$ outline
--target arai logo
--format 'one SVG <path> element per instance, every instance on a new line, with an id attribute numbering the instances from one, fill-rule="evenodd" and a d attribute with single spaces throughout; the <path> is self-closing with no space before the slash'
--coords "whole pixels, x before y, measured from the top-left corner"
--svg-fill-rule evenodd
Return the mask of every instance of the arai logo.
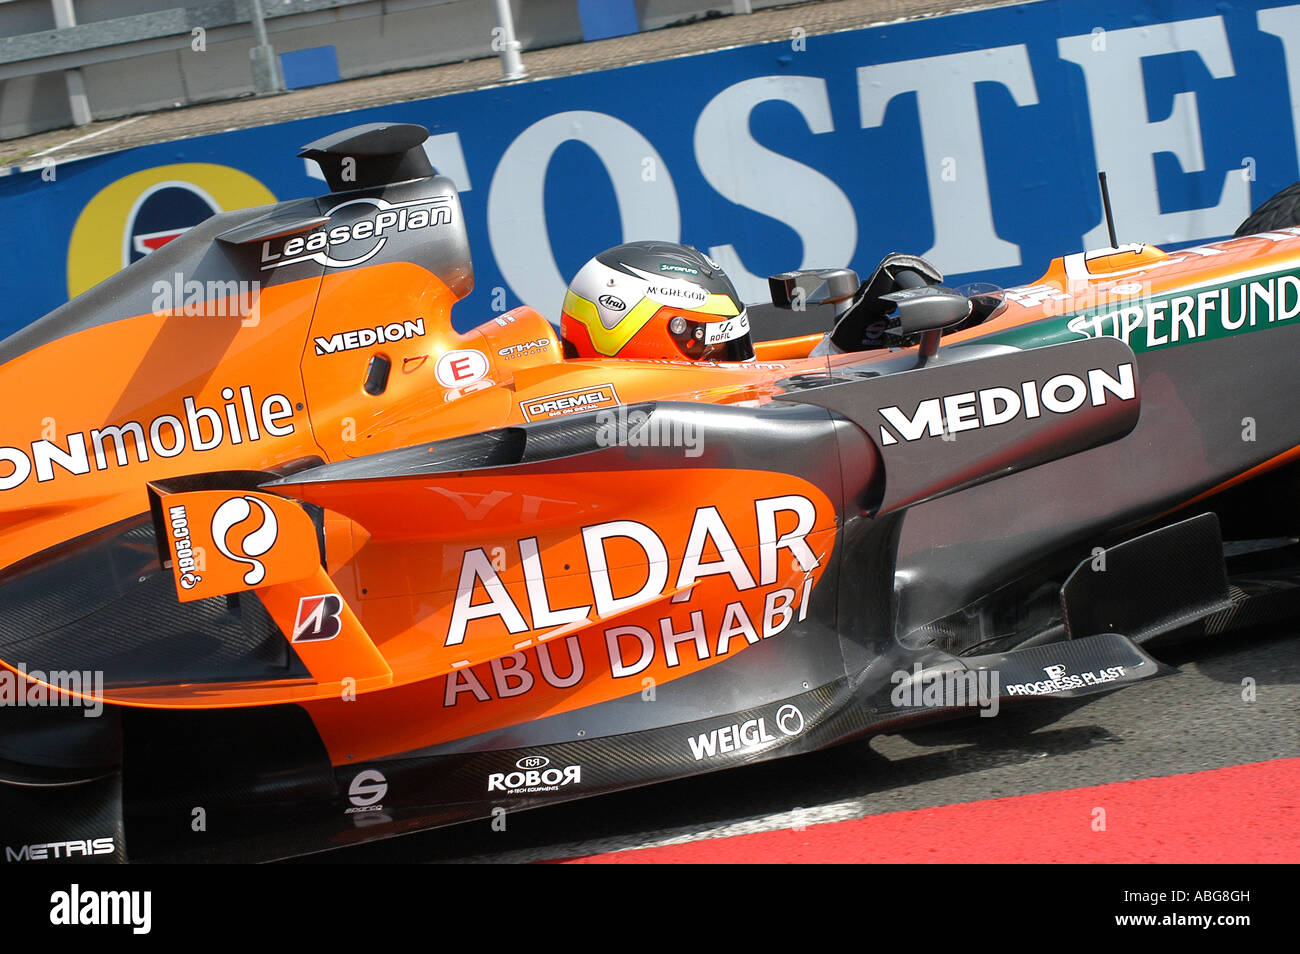
<path id="1" fill-rule="evenodd" d="M 619 311 L 625 310 L 627 307 L 623 300 L 613 295 L 607 294 L 599 297 L 597 302 L 601 305 L 612 310 Z"/>

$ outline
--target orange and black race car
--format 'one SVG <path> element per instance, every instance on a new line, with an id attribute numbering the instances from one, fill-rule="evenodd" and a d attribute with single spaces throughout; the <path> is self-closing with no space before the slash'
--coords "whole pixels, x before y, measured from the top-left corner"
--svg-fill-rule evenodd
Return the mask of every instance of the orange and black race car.
<path id="1" fill-rule="evenodd" d="M 786 755 L 931 718 L 1107 691 L 1168 672 L 1143 649 L 1154 638 L 1222 632 L 1296 612 L 1294 472 L 1300 429 L 1293 370 L 1300 316 L 1300 231 L 1288 226 L 1170 254 L 1141 244 L 1063 257 L 1032 287 L 953 291 L 923 259 L 893 254 L 864 282 L 844 268 L 794 272 L 771 279 L 775 308 L 738 313 L 679 263 L 641 281 L 651 302 L 688 303 L 718 321 L 669 316 L 680 357 L 628 357 L 602 309 L 633 303 L 566 298 L 584 347 L 566 354 L 555 325 L 525 306 L 458 334 L 449 313 L 474 283 L 464 221 L 454 187 L 428 166 L 420 127 L 372 123 L 311 144 L 332 193 L 214 217 L 0 344 L 0 833 L 6 861 L 279 858 Z M 827 327 L 733 349 L 748 321 L 794 325 L 822 313 Z"/>

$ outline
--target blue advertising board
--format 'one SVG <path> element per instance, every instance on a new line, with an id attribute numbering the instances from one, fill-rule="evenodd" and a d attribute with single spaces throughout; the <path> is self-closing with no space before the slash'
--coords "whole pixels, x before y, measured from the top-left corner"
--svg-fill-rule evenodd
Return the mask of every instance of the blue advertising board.
<path id="1" fill-rule="evenodd" d="M 770 42 L 599 72 L 520 83 L 158 144 L 64 163 L 39 163 L 1 177 L 0 335 L 8 334 L 152 250 L 212 211 L 323 193 L 315 165 L 294 157 L 303 144 L 342 127 L 379 120 L 416 122 L 431 129 L 430 155 L 460 189 L 475 258 L 476 289 L 455 315 L 457 328 L 468 328 L 495 312 L 526 302 L 556 320 L 564 286 L 587 258 L 619 241 L 654 238 L 692 243 L 723 264 L 749 301 L 766 299 L 765 275 L 797 267 L 850 265 L 866 273 L 889 251 L 906 251 L 930 257 L 954 282 L 977 277 L 1004 285 L 1036 279 L 1054 255 L 1107 244 L 1096 182 L 1097 170 L 1108 171 L 1120 240 L 1172 245 L 1228 235 L 1258 202 L 1298 179 L 1296 106 L 1300 103 L 1300 5 L 1248 0 L 1050 0 L 809 37 L 797 29 Z"/>

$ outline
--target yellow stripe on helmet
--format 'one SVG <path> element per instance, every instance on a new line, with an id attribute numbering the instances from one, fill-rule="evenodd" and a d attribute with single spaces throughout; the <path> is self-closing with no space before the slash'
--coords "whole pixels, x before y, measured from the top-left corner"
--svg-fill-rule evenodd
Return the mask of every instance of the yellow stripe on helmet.
<path id="1" fill-rule="evenodd" d="M 615 356 L 645 325 L 660 308 L 660 304 L 644 298 L 635 306 L 611 329 L 605 328 L 595 304 L 570 290 L 566 292 L 563 304 L 563 311 L 586 327 L 593 345 L 597 352 L 607 356 Z M 726 296 L 711 296 L 725 299 Z"/>
<path id="2" fill-rule="evenodd" d="M 739 314 L 740 310 L 729 296 L 724 294 L 713 293 L 708 295 L 707 299 L 703 304 L 696 306 L 691 306 L 691 310 L 724 317 L 731 317 Z"/>

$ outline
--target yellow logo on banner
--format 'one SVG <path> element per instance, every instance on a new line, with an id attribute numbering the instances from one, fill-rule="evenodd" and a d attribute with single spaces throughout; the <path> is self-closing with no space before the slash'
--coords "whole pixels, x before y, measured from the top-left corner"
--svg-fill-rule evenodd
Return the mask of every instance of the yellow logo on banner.
<path id="1" fill-rule="evenodd" d="M 181 163 L 155 167 L 125 176 L 102 189 L 86 204 L 75 224 L 69 242 L 67 260 L 67 284 L 70 299 L 111 276 L 143 254 L 147 254 L 215 212 L 233 210 L 274 203 L 277 198 L 257 179 L 239 170 L 213 163 Z M 151 197 L 157 197 L 156 203 L 166 203 L 167 195 L 158 195 L 168 189 L 176 190 L 176 196 L 187 199 L 159 229 L 139 222 Z"/>

